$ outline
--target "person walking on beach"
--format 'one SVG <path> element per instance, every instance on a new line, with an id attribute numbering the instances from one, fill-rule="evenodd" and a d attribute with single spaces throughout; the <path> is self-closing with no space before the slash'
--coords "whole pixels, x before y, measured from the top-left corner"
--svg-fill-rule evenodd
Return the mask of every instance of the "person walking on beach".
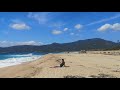
<path id="1" fill-rule="evenodd" d="M 61 62 L 60 67 L 64 67 L 63 66 L 65 67 L 65 62 L 63 58 L 62 60 L 62 64 Z"/>

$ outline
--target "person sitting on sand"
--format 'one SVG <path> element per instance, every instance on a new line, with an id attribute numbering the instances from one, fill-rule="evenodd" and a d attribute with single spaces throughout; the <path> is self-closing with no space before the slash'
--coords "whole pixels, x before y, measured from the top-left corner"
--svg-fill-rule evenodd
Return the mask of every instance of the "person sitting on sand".
<path id="1" fill-rule="evenodd" d="M 62 60 L 62 64 L 61 62 L 60 67 L 64 67 L 63 66 L 65 67 L 65 62 L 63 58 Z"/>

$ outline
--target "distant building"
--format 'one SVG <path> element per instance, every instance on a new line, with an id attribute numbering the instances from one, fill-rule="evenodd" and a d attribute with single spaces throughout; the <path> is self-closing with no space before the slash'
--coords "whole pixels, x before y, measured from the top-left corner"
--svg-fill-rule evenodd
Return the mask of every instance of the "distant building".
<path id="1" fill-rule="evenodd" d="M 82 50 L 78 53 L 86 53 L 86 50 Z"/>

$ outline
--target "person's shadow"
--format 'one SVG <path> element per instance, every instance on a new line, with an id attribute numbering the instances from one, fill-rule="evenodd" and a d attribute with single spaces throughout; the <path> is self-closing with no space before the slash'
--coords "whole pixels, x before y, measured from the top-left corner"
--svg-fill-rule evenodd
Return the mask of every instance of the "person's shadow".
<path id="1" fill-rule="evenodd" d="M 53 67 L 49 67 L 52 68 L 64 68 L 59 66 L 55 66 Z M 63 66 L 66 67 L 71 67 L 69 66 Z"/>

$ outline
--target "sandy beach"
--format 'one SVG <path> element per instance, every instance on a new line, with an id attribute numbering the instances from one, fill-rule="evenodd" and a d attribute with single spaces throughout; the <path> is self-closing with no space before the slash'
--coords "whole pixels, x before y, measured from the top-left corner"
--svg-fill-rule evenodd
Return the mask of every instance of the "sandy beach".
<path id="1" fill-rule="evenodd" d="M 64 78 L 68 77 L 68 79 L 71 75 L 71 77 L 75 77 L 75 76 L 79 78 L 97 78 L 101 77 L 116 78 L 120 78 L 120 55 L 114 56 L 116 55 L 110 55 L 96 54 L 86 53 L 88 54 L 70 53 L 65 53 L 63 54 L 49 54 L 44 56 L 37 60 L 25 63 L 18 65 L 1 68 L 0 69 L 0 78 Z M 66 65 L 65 67 L 59 67 L 62 58 L 63 60 L 64 58 Z"/>

